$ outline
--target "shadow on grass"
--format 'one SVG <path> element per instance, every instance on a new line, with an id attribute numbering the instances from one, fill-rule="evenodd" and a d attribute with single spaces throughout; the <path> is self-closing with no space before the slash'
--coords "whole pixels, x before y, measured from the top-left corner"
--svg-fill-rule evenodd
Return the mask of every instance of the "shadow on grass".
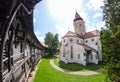
<path id="1" fill-rule="evenodd" d="M 97 64 L 99 65 L 93 64 L 88 64 L 85 66 L 84 66 L 80 64 L 75 63 L 71 63 L 65 64 L 64 62 L 60 61 L 57 59 L 58 60 L 55 59 L 54 61 L 56 65 L 64 69 L 70 70 L 73 71 L 80 71 L 93 70 L 101 70 L 103 66 L 102 64 Z"/>
<path id="2" fill-rule="evenodd" d="M 49 55 L 42 58 L 46 59 L 56 59 L 57 57 L 53 55 Z"/>

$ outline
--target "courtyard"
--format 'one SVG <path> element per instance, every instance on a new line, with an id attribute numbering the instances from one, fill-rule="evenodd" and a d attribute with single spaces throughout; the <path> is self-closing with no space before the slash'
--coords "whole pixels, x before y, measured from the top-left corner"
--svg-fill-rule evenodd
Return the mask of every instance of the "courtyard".
<path id="1" fill-rule="evenodd" d="M 46 57 L 48 58 L 43 58 L 41 61 L 41 63 L 39 63 L 38 68 L 36 74 L 34 78 L 34 82 L 104 82 L 104 78 L 105 78 L 104 74 L 101 73 L 88 75 L 84 75 L 70 74 L 66 72 L 63 72 L 54 68 L 55 67 L 51 66 L 50 62 L 52 58 L 53 57 Z M 74 69 L 74 71 L 79 71 L 80 71 L 85 72 L 90 70 L 91 69 L 91 65 L 90 68 L 88 65 L 87 70 L 85 66 L 84 66 L 85 68 L 82 67 L 80 70 L 77 69 L 75 70 L 75 67 Z M 57 60 L 58 61 L 55 57 L 54 59 L 54 64 L 55 62 L 56 66 L 58 66 L 60 65 L 57 65 Z M 93 69 L 91 70 L 96 70 L 101 68 L 100 65 L 98 69 L 97 66 L 92 65 L 97 69 Z M 62 70 L 63 68 L 67 70 L 72 70 L 70 69 L 68 69 L 63 67 Z M 71 66 L 75 65 L 74 66 L 77 64 L 73 64 Z M 68 67 L 70 67 L 69 65 Z M 73 68 L 71 69 L 73 70 Z M 77 68 L 78 66 L 76 67 Z M 83 69 L 85 70 L 82 70 Z"/>

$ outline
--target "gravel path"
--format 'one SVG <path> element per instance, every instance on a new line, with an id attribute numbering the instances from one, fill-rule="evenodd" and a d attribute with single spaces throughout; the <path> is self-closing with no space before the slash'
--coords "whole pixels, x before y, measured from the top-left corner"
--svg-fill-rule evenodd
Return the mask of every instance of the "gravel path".
<path id="1" fill-rule="evenodd" d="M 57 70 L 71 74 L 80 75 L 89 75 L 100 74 L 100 70 L 90 71 L 72 71 L 61 68 L 54 64 L 54 60 L 52 58 L 50 61 L 50 65 Z"/>

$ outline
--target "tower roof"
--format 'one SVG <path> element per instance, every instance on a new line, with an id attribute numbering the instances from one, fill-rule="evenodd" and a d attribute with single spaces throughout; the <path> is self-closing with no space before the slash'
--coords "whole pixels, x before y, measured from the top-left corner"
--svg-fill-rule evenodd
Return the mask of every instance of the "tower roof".
<path id="1" fill-rule="evenodd" d="M 83 20 L 81 16 L 79 15 L 77 11 L 76 10 L 75 19 L 74 17 L 74 22 L 77 20 Z"/>

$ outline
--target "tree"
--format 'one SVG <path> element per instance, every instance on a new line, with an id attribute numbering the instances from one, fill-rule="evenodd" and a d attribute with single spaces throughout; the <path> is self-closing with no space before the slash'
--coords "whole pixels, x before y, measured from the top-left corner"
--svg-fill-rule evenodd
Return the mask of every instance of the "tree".
<path id="1" fill-rule="evenodd" d="M 101 34 L 102 52 L 104 65 L 104 67 L 105 70 L 104 71 L 106 76 L 106 80 L 109 81 L 111 80 L 113 82 L 120 82 L 120 0 L 104 0 L 104 7 L 102 7 L 103 9 L 104 16 L 103 18 L 105 22 L 106 26 L 106 29 L 102 29 Z"/>
<path id="2" fill-rule="evenodd" d="M 46 32 L 45 40 L 45 44 L 49 45 L 48 46 L 48 49 L 50 53 L 50 55 L 52 55 L 56 54 L 58 49 L 57 50 L 59 42 L 58 38 L 58 34 L 55 34 L 55 35 L 50 32 L 48 32 L 47 34 Z"/>

